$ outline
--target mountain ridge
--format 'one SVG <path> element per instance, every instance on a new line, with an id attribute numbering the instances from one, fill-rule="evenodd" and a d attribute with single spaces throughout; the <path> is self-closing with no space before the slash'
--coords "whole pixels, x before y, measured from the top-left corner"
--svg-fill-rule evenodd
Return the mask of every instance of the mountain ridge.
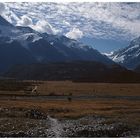
<path id="1" fill-rule="evenodd" d="M 50 62 L 69 61 L 79 60 L 96 61 L 101 62 L 108 65 L 114 64 L 114 62 L 91 47 L 88 46 L 83 44 L 78 41 L 71 39 L 70 39 L 65 36 L 54 35 L 50 35 L 46 33 L 43 34 L 36 31 L 29 27 L 15 26 L 14 26 L 9 23 L 4 18 L 0 17 L 1 20 L 3 24 L 1 25 L 0 23 L 0 50 L 1 54 L 5 55 L 3 59 L 1 56 L 1 60 L 5 60 L 4 59 L 7 55 L 6 50 L 3 50 L 2 47 L 8 44 L 8 46 L 14 48 L 13 52 L 17 52 L 17 47 L 13 47 L 13 42 L 17 42 L 16 46 L 17 45 L 19 46 L 18 50 L 23 50 L 23 56 L 29 53 L 28 58 L 30 60 L 32 60 L 31 63 L 46 63 Z M 25 57 L 19 59 L 18 63 L 13 63 L 17 59 L 19 58 L 12 57 L 11 60 L 11 64 L 10 61 L 6 64 L 6 63 L 2 67 L 0 63 L 0 69 L 6 70 L 9 66 L 13 64 L 13 65 L 22 63 L 29 60 L 23 60 Z M 22 52 L 20 51 L 19 51 L 20 55 Z M 9 54 L 8 58 L 10 56 L 10 52 Z"/>

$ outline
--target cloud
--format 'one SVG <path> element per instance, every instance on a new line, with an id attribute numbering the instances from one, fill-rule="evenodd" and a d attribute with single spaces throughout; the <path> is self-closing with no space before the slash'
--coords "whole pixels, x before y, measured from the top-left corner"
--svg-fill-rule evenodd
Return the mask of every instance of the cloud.
<path id="1" fill-rule="evenodd" d="M 15 13 L 11 11 L 11 9 L 5 4 L 7 3 L 0 3 L 0 15 L 4 17 L 5 19 L 11 23 L 16 24 L 19 19 Z"/>
<path id="2" fill-rule="evenodd" d="M 73 29 L 69 31 L 69 32 L 65 34 L 65 36 L 72 39 L 77 39 L 75 40 L 82 38 L 83 36 L 83 32 L 81 31 L 77 28 L 73 28 Z"/>
<path id="3" fill-rule="evenodd" d="M 71 26 L 70 23 L 64 20 L 63 19 L 63 24 L 67 26 Z"/>
<path id="4" fill-rule="evenodd" d="M 21 18 L 17 23 L 18 26 L 29 26 L 33 24 L 32 21 L 33 20 L 26 15 L 22 16 Z"/>
<path id="5" fill-rule="evenodd" d="M 2 3 L 0 3 L 0 15 L 4 13 L 2 12 L 4 12 L 6 8 L 4 4 Z"/>
<path id="6" fill-rule="evenodd" d="M 33 29 L 39 32 L 43 33 L 47 32 L 45 33 L 51 34 L 55 34 L 59 32 L 59 31 L 53 28 L 51 24 L 50 24 L 46 21 L 44 20 L 40 20 L 39 22 L 38 20 L 36 24 L 32 26 Z"/>
<path id="7" fill-rule="evenodd" d="M 140 35 L 140 3 L 121 3 L 116 2 L 114 3 L 109 2 L 102 3 L 104 2 L 89 2 L 83 3 L 85 2 L 77 3 L 79 2 L 65 3 L 52 3 L 46 2 L 48 3 L 4 3 L 11 11 L 13 16 L 13 12 L 16 16 L 20 17 L 26 14 L 29 18 L 30 17 L 36 21 L 43 20 L 48 22 L 47 29 L 44 28 L 46 27 L 37 27 L 38 30 L 43 31 L 47 30 L 47 32 L 54 32 L 56 29 L 62 31 L 62 34 L 66 34 L 73 26 L 81 30 L 80 31 L 84 33 L 84 36 L 88 36 L 97 38 L 108 39 L 118 39 L 129 40 L 134 38 Z M 51 25 L 50 27 L 48 26 Z M 53 31 L 50 30 L 55 30 Z"/>

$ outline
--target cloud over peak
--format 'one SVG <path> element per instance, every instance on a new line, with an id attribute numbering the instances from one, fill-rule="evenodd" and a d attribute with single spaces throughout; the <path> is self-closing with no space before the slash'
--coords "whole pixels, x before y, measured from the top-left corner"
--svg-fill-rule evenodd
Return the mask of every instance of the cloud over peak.
<path id="1" fill-rule="evenodd" d="M 44 20 L 39 20 L 39 22 L 38 20 L 36 24 L 32 26 L 33 29 L 39 32 L 43 33 L 47 32 L 45 33 L 52 34 L 57 34 L 59 31 L 52 27 L 53 26 L 46 21 Z"/>
<path id="2" fill-rule="evenodd" d="M 65 36 L 72 39 L 77 39 L 75 40 L 79 39 L 83 37 L 83 32 L 77 28 L 73 28 L 73 29 L 66 33 Z"/>
<path id="3" fill-rule="evenodd" d="M 19 21 L 17 21 L 17 25 L 20 26 L 29 26 L 33 24 L 32 19 L 27 16 L 28 15 L 23 15 Z"/>

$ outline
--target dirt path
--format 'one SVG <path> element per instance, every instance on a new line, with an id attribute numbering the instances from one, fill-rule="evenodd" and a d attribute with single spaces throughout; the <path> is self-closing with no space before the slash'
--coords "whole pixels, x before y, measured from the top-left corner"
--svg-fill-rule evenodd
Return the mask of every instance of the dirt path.
<path id="1" fill-rule="evenodd" d="M 48 119 L 50 123 L 50 132 L 51 130 L 55 138 L 56 136 L 57 138 L 62 136 L 63 132 L 63 128 L 61 123 L 55 118 L 53 118 L 49 116 L 48 115 Z"/>

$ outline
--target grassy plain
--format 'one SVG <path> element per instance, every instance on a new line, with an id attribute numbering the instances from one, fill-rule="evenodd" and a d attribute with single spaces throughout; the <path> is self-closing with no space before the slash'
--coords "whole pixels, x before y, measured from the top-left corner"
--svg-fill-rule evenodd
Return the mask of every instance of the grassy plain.
<path id="1" fill-rule="evenodd" d="M 77 83 L 69 81 L 46 81 L 39 85 L 38 90 L 40 94 L 47 95 L 51 93 L 53 93 L 57 95 L 69 95 L 67 94 L 72 93 L 74 95 L 99 95 L 99 96 L 103 95 L 107 95 L 130 96 L 140 96 L 140 84 L 127 84 L 107 83 Z"/>
<path id="2" fill-rule="evenodd" d="M 115 96 L 140 96 L 140 84 L 138 83 L 139 84 L 133 83 L 135 84 L 121 83 L 122 84 L 114 83 L 81 83 L 69 81 L 25 81 L 30 84 L 28 85 L 31 86 L 33 82 L 33 85 L 38 85 L 37 91 L 38 91 L 40 95 L 69 95 L 69 93 L 72 93 L 74 95 L 93 95 L 104 96 L 108 95 Z M 0 94 L 12 94 L 23 95 L 25 94 L 23 90 L 24 89 L 18 89 L 18 91 L 10 90 L 0 90 Z"/>
<path id="3" fill-rule="evenodd" d="M 4 101 L 0 101 L 0 108 L 7 108 L 10 110 L 22 110 L 34 109 L 44 113 L 44 114 L 52 116 L 58 118 L 67 118 L 69 119 L 74 118 L 78 118 L 84 116 L 90 115 L 94 115 L 108 117 L 112 118 L 111 120 L 119 119 L 130 123 L 130 122 L 134 124 L 140 124 L 140 116 L 139 118 L 140 112 L 140 103 L 139 101 L 135 101 L 121 100 L 95 100 L 97 101 L 87 100 L 83 101 L 77 100 L 71 102 L 65 101 L 55 100 L 51 101 L 47 101 L 27 100 L 12 100 L 8 101 L 6 100 L 2 100 Z M 7 113 L 5 117 L 9 117 Z M 17 115 L 15 111 L 15 117 Z M 12 116 L 13 118 L 14 116 L 14 115 Z M 1 117 L 2 113 L 0 116 Z"/>
<path id="4" fill-rule="evenodd" d="M 78 100 L 71 100 L 73 101 L 69 102 L 66 100 L 42 100 L 20 99 L 16 100 L 16 99 L 11 100 L 1 99 L 0 102 L 0 108 L 7 108 L 11 110 L 16 110 L 24 109 L 26 110 L 31 109 L 35 109 L 40 111 L 47 115 L 47 114 L 58 118 L 76 118 L 89 115 L 96 115 L 110 117 L 112 118 L 112 120 L 116 119 L 120 119 L 130 123 L 131 122 L 133 122 L 133 124 L 140 124 L 140 101 L 138 100 L 115 99 L 110 99 Z M 75 96 L 76 95 L 90 95 L 109 96 L 107 95 L 116 96 L 140 96 L 140 84 L 121 84 L 99 83 L 74 83 L 70 81 L 46 81 L 38 85 L 38 92 L 42 95 L 69 95 L 69 93 L 71 93 Z M 12 93 L 20 95 L 25 93 L 22 91 L 4 91 L 4 94 L 8 93 L 12 94 Z M 3 114 L 0 114 L 0 118 L 1 116 Z M 0 92 L 3 93 L 3 91 Z"/>

